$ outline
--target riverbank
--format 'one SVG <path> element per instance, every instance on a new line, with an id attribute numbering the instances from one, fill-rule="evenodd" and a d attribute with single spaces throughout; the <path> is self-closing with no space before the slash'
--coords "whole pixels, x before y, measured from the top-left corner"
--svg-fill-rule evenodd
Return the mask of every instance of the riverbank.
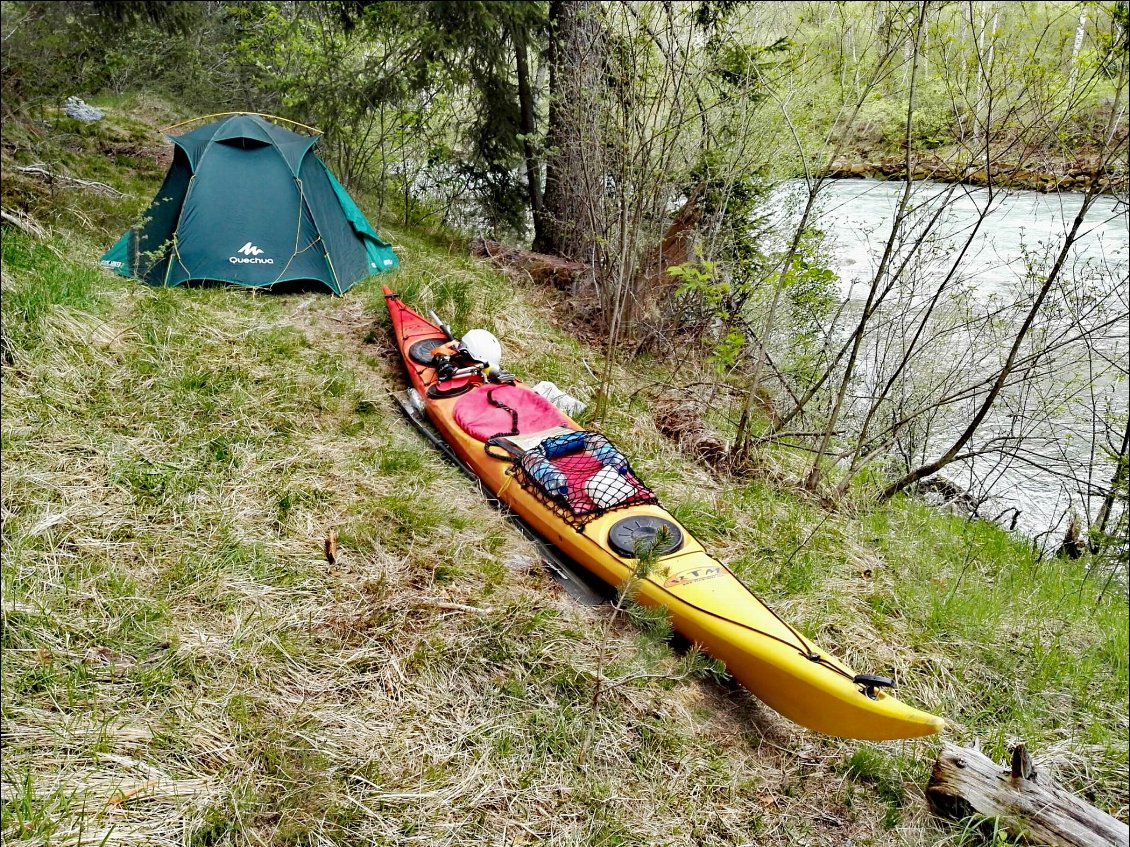
<path id="1" fill-rule="evenodd" d="M 1118 161 L 1100 169 L 1098 156 L 1084 155 L 1074 158 L 1048 158 L 1038 164 L 1032 162 L 1000 161 L 987 169 L 982 165 L 968 165 L 967 160 L 935 154 L 922 154 L 915 157 L 909 172 L 914 179 L 985 186 L 991 184 L 1000 188 L 1033 190 L 1045 193 L 1060 191 L 1085 191 L 1096 185 L 1102 193 L 1125 193 L 1130 183 L 1130 173 L 1125 162 Z M 906 155 L 884 155 L 875 153 L 861 154 L 836 159 L 829 168 L 828 175 L 834 178 L 865 178 L 891 180 L 905 180 L 908 174 Z"/>

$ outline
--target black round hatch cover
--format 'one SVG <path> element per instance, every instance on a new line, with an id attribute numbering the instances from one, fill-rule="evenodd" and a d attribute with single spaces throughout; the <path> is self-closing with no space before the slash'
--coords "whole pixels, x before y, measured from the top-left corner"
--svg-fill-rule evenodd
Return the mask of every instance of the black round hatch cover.
<path id="1" fill-rule="evenodd" d="M 420 340 L 411 345 L 409 349 L 409 358 L 416 363 L 423 365 L 433 365 L 432 354 L 435 348 L 447 343 L 447 339 L 439 337 Z"/>
<path id="2" fill-rule="evenodd" d="M 610 547 L 619 555 L 626 558 L 635 558 L 638 552 L 656 555 L 665 555 L 679 550 L 683 544 L 682 532 L 676 524 L 664 518 L 647 515 L 627 517 L 622 519 L 615 524 L 609 532 L 608 541 Z"/>

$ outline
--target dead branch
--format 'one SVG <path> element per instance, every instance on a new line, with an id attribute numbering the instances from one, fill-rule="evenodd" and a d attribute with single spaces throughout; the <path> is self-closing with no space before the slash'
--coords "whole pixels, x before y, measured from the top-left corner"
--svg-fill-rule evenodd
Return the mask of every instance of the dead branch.
<path id="1" fill-rule="evenodd" d="M 47 234 L 46 230 L 28 214 L 20 210 L 16 209 L 10 210 L 4 209 L 0 211 L 0 218 L 25 233 L 37 239 L 45 238 Z"/>
<path id="2" fill-rule="evenodd" d="M 1011 767 L 1003 768 L 976 750 L 943 743 L 926 791 L 927 799 L 936 814 L 953 819 L 963 819 L 974 815 L 997 820 L 1011 836 L 1022 838 L 1029 843 L 1061 847 L 1126 847 L 1130 842 L 1130 827 L 1063 789 L 1037 770 L 1022 743 L 1013 750 Z"/>
<path id="3" fill-rule="evenodd" d="M 23 166 L 15 166 L 14 171 L 41 176 L 52 182 L 58 182 L 64 185 L 85 189 L 101 194 L 120 199 L 128 196 L 128 195 L 102 182 L 87 180 L 56 173 L 47 168 L 44 164 L 38 163 L 33 165 Z"/>

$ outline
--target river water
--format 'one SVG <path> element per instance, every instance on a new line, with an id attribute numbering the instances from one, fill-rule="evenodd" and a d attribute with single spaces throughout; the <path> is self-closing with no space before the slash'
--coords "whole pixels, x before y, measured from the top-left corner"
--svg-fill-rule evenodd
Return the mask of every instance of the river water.
<path id="1" fill-rule="evenodd" d="M 1100 446 L 1113 440 L 1117 450 L 1123 432 L 1118 420 L 1127 413 L 1130 327 L 1126 322 L 1130 265 L 1130 228 L 1125 201 L 1101 196 L 1089 212 L 1078 243 L 1065 268 L 1063 291 L 1057 289 L 1044 305 L 1050 317 L 1036 326 L 1052 329 L 1114 320 L 1087 343 L 1068 344 L 1052 355 L 1051 365 L 1026 388 L 1007 393 L 983 424 L 981 433 L 1003 437 L 1018 434 L 1017 418 L 1025 422 L 1017 456 L 1006 460 L 992 452 L 946 468 L 941 475 L 987 500 L 979 511 L 989 518 L 1007 510 L 1020 510 L 1014 526 L 1047 547 L 1059 542 L 1071 509 L 1080 514 L 1085 527 L 1099 505 L 1093 489 L 1088 497 L 1086 480 L 1105 487 L 1114 468 Z M 1028 191 L 996 191 L 986 216 L 961 263 L 955 298 L 947 300 L 949 312 L 962 311 L 966 329 L 938 337 L 936 359 L 963 363 L 971 375 L 980 367 L 990 369 L 1007 348 L 1019 313 L 1008 308 L 1023 303 L 1039 280 L 1038 270 L 1049 266 L 1082 203 L 1082 194 L 1046 194 Z M 859 314 L 883 250 L 904 184 L 898 181 L 836 180 L 823 189 L 816 226 L 825 233 L 824 262 L 836 272 L 848 319 Z M 991 195 L 984 189 L 924 182 L 916 185 L 913 201 L 923 221 L 943 200 L 947 206 L 934 233 L 909 274 L 927 294 L 947 272 Z M 920 445 L 923 457 L 936 458 L 970 419 L 974 398 L 952 415 L 939 417 Z M 902 315 L 922 314 L 904 298 Z M 877 353 L 871 367 L 877 372 L 884 368 Z M 868 395 L 865 376 L 856 399 Z"/>

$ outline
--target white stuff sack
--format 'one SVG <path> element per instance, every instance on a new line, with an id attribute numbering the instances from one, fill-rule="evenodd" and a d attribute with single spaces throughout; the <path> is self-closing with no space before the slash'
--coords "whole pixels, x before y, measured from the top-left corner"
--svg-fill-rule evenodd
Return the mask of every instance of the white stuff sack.
<path id="1" fill-rule="evenodd" d="M 604 467 L 587 481 L 585 491 L 597 506 L 602 509 L 607 509 L 619 504 L 631 497 L 636 491 L 633 485 L 612 467 Z"/>
<path id="2" fill-rule="evenodd" d="M 586 404 L 557 387 L 552 381 L 542 381 L 533 386 L 533 391 L 546 399 L 566 414 L 572 416 L 578 415 L 585 410 Z"/>

